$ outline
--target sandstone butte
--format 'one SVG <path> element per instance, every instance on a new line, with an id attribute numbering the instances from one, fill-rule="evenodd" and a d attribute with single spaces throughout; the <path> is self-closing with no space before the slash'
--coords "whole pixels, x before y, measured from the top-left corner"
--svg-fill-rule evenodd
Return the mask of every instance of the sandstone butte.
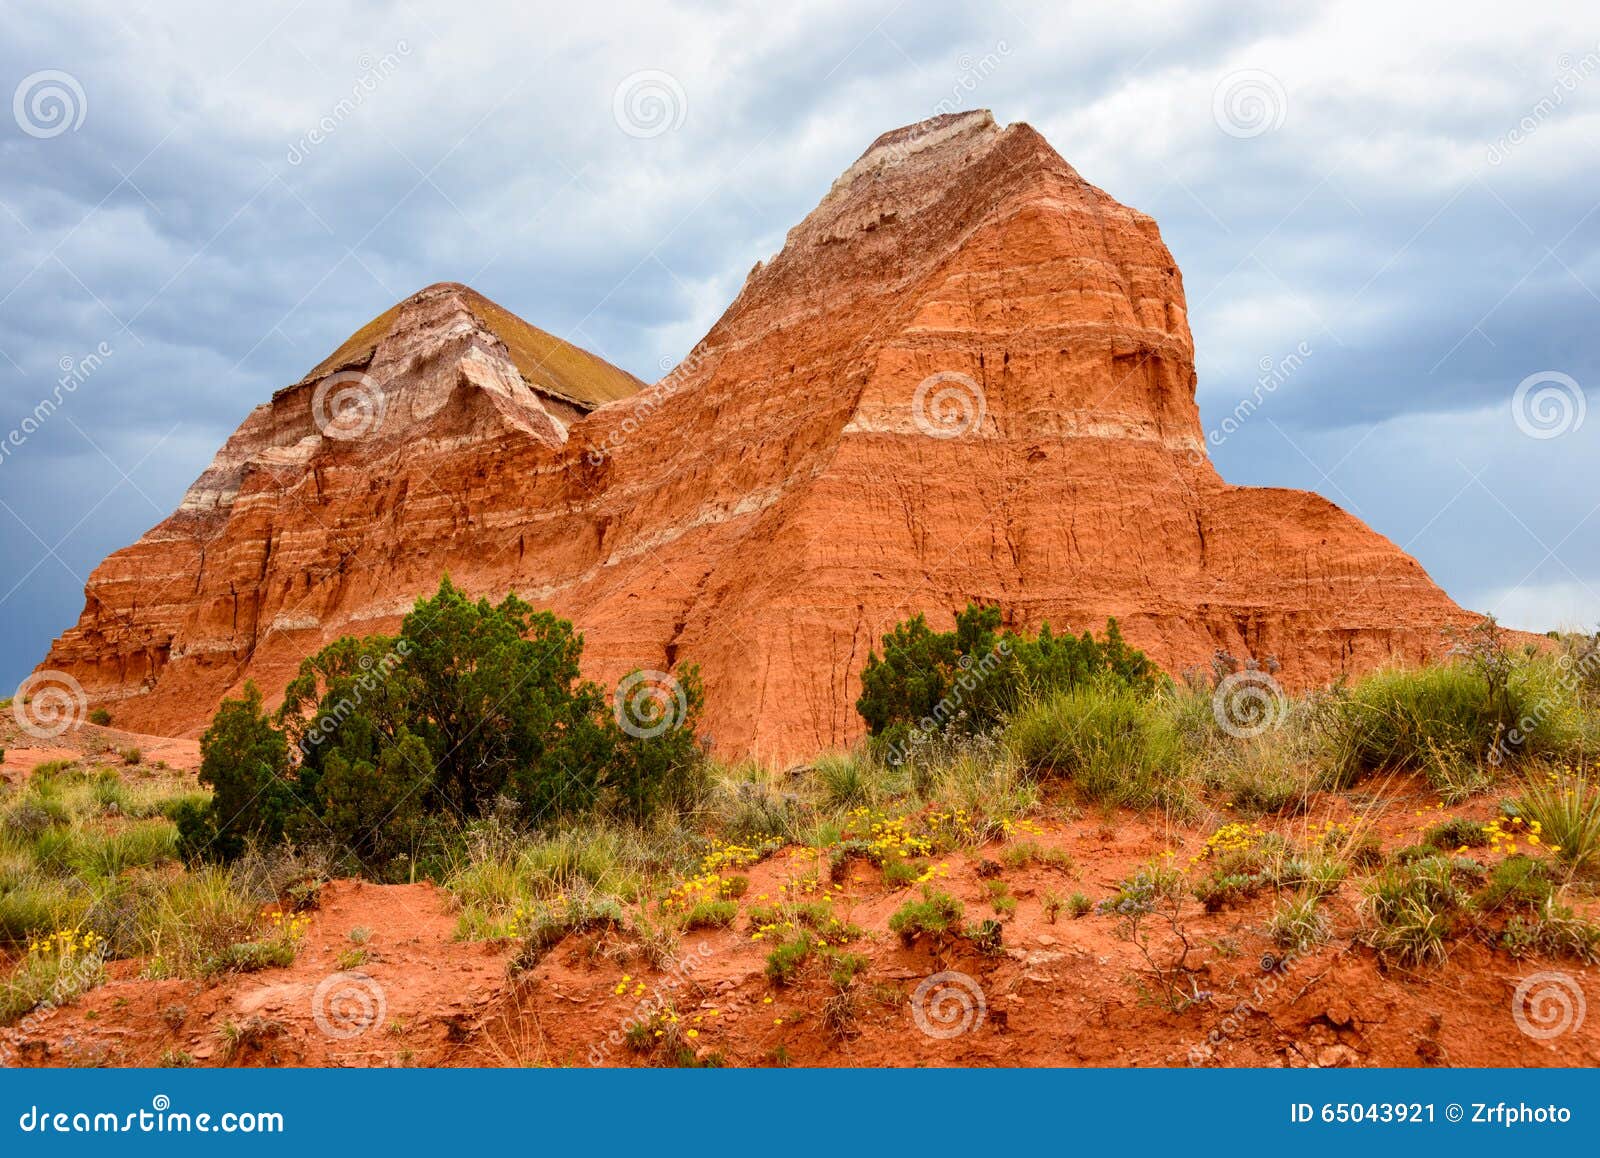
<path id="1" fill-rule="evenodd" d="M 721 754 L 789 760 L 852 741 L 862 729 L 854 707 L 865 657 L 891 624 L 921 610 L 939 627 L 970 599 L 996 603 L 1015 627 L 1102 628 L 1108 615 L 1170 672 L 1208 662 L 1215 649 L 1278 660 L 1291 688 L 1439 653 L 1442 627 L 1466 618 L 1414 560 L 1358 520 L 1312 492 L 1228 486 L 1207 459 L 1181 275 L 1153 220 L 1087 183 L 1026 123 L 1001 127 L 983 110 L 937 118 L 882 135 L 839 179 L 679 367 L 653 386 L 533 327 L 459 283 L 431 285 L 372 321 L 318 368 L 250 413 L 170 517 L 92 572 L 83 612 L 40 667 L 68 672 L 126 728 L 191 736 L 247 677 L 278 695 L 300 659 L 339 634 L 389 631 L 444 571 L 473 595 L 517 594 L 574 621 L 585 635 L 587 674 L 608 683 L 633 670 L 699 663 L 708 694 L 705 728 Z M 319 426 L 341 390 L 369 391 L 368 409 Z"/>

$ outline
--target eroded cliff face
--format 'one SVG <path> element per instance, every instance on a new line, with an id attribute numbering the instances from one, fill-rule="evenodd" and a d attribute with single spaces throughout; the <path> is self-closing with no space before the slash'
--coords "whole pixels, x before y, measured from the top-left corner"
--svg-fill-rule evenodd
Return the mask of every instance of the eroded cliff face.
<path id="1" fill-rule="evenodd" d="M 1305 492 L 1227 486 L 1205 456 L 1181 277 L 1152 220 L 1089 185 L 1026 124 L 1002 129 L 984 112 L 947 116 L 884 135 L 845 173 L 678 369 L 651 387 L 530 327 L 460 285 L 432 286 L 364 327 L 335 356 L 251 414 L 170 518 L 93 572 L 81 620 L 58 640 L 43 666 L 69 671 L 128 727 L 192 733 L 246 676 L 277 693 L 301 657 L 339 634 L 389 630 L 445 570 L 467 590 L 496 597 L 510 589 L 573 620 L 585 634 L 588 674 L 609 682 L 631 669 L 700 663 L 708 692 L 707 728 L 722 752 L 788 759 L 855 739 L 859 670 L 884 629 L 918 610 L 941 626 L 970 598 L 999 603 L 1014 626 L 1101 627 L 1108 615 L 1170 671 L 1207 661 L 1215 648 L 1279 659 L 1291 687 L 1438 652 L 1441 626 L 1465 617 L 1410 557 L 1329 502 Z"/>

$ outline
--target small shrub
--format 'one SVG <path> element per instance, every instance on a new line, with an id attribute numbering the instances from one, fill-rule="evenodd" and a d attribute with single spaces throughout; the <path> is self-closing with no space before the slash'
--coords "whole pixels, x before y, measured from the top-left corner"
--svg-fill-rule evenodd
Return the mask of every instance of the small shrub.
<path id="1" fill-rule="evenodd" d="M 1458 816 L 1445 821 L 1428 829 L 1423 838 L 1425 844 L 1441 852 L 1454 852 L 1461 850 L 1485 847 L 1490 843 L 1490 834 L 1482 823 Z"/>
<path id="2" fill-rule="evenodd" d="M 1075 919 L 1085 916 L 1092 912 L 1094 907 L 1093 903 L 1088 896 L 1080 892 L 1075 892 L 1067 900 L 1067 908 L 1070 915 Z"/>
<path id="3" fill-rule="evenodd" d="M 1307 855 L 1284 856 L 1267 874 L 1275 886 L 1308 893 L 1321 899 L 1336 893 L 1347 875 L 1348 867 L 1342 860 L 1329 856 Z"/>
<path id="4" fill-rule="evenodd" d="M 1539 824 L 1538 839 L 1555 850 L 1556 854 L 1576 871 L 1591 873 L 1600 871 L 1600 788 L 1592 774 L 1562 770 L 1531 779 L 1514 804 L 1517 815 Z"/>
<path id="5" fill-rule="evenodd" d="M 221 1060 L 224 1065 L 231 1064 L 244 1054 L 260 1050 L 284 1032 L 284 1027 L 277 1021 L 254 1015 L 239 1022 L 226 1020 L 218 1031 Z"/>
<path id="6" fill-rule="evenodd" d="M 998 920 L 986 919 L 977 923 L 967 931 L 967 936 L 978 951 L 993 955 L 999 954 L 1003 947 L 1003 927 Z"/>
<path id="7" fill-rule="evenodd" d="M 88 722 L 94 725 L 101 726 L 109 726 L 112 722 L 112 718 L 111 714 L 107 709 L 100 707 L 91 710 L 88 715 Z"/>
<path id="8" fill-rule="evenodd" d="M 240 943 L 229 946 L 217 963 L 219 971 L 245 973 L 254 972 L 270 968 L 282 968 L 293 964 L 296 952 L 295 943 L 286 940 L 275 939 Z M 341 955 L 340 969 L 346 968 Z"/>
<path id="9" fill-rule="evenodd" d="M 1063 896 L 1054 890 L 1046 890 L 1041 898 L 1042 908 L 1047 920 L 1050 924 L 1055 924 L 1062 912 L 1066 909 L 1067 901 Z"/>
<path id="10" fill-rule="evenodd" d="M 1440 964 L 1446 959 L 1460 913 L 1465 909 L 1468 898 L 1456 881 L 1452 864 L 1442 857 L 1435 856 L 1383 870 L 1369 885 L 1365 904 L 1373 926 L 1368 940 L 1379 953 L 1409 965 Z"/>
<path id="11" fill-rule="evenodd" d="M 1215 913 L 1255 896 L 1266 884 L 1259 875 L 1217 870 L 1196 881 L 1193 892 L 1208 913 Z"/>
<path id="12" fill-rule="evenodd" d="M 691 931 L 701 929 L 724 928 L 730 927 L 737 918 L 739 910 L 738 904 L 730 899 L 716 901 L 701 901 L 694 905 L 685 919 L 684 928 Z"/>
<path id="13" fill-rule="evenodd" d="M 146 958 L 146 970 L 155 976 L 205 977 L 237 967 L 232 947 L 254 941 L 259 925 L 257 901 L 243 892 L 235 875 L 224 869 L 206 866 L 179 877 L 173 885 L 148 901 L 137 918 L 137 953 Z"/>
<path id="14" fill-rule="evenodd" d="M 1035 638 L 1001 630 L 1002 610 L 971 603 L 956 615 L 952 632 L 934 632 L 921 614 L 896 625 L 882 640 L 882 656 L 871 650 L 862 674 L 862 693 L 856 705 L 876 748 L 894 765 L 906 760 L 917 742 L 927 740 L 930 724 L 940 733 L 979 734 L 989 730 L 1028 696 L 1046 695 L 1093 683 L 1112 684 L 1145 694 L 1161 684 L 1162 676 L 1144 654 L 1127 646 L 1114 619 L 1108 621 L 1103 642 L 1088 633 L 1055 635 L 1046 623 Z"/>
<path id="15" fill-rule="evenodd" d="M 919 935 L 926 934 L 936 939 L 942 939 L 956 932 L 964 915 L 964 905 L 957 899 L 947 893 L 925 886 L 922 900 L 908 902 L 892 915 L 889 921 L 890 930 L 899 935 L 907 946 L 913 944 Z"/>
<path id="16" fill-rule="evenodd" d="M 1348 786 L 1367 774 L 1390 768 L 1422 771 L 1448 801 L 1462 799 L 1487 785 L 1486 769 L 1504 762 L 1563 753 L 1576 739 L 1577 711 L 1575 698 L 1553 664 L 1543 659 L 1513 660 L 1499 653 L 1486 636 L 1474 636 L 1469 661 L 1416 669 L 1381 671 L 1362 680 L 1335 708 L 1333 727 L 1340 783 Z"/>
<path id="17" fill-rule="evenodd" d="M 64 930 L 61 934 L 31 947 L 18 965 L 0 983 L 0 1026 L 10 1025 L 43 1003 L 62 1005 L 101 983 L 105 978 L 103 950 L 91 934 L 84 934 L 74 930 Z"/>
<path id="18" fill-rule="evenodd" d="M 1280 948 L 1301 953 L 1328 938 L 1327 918 L 1320 911 L 1318 897 L 1312 893 L 1304 893 L 1280 903 L 1268 921 L 1268 933 Z"/>
<path id="19" fill-rule="evenodd" d="M 1314 793 L 1326 787 L 1326 771 L 1314 752 L 1307 751 L 1302 729 L 1287 726 L 1256 738 L 1249 744 L 1225 748 L 1209 757 L 1213 761 L 1225 762 L 1218 782 L 1239 816 L 1294 815 L 1304 811 Z M 1214 725 L 1212 702 L 1208 696 L 1204 701 L 1205 724 Z"/>
<path id="20" fill-rule="evenodd" d="M 883 868 L 883 879 L 885 884 L 892 888 L 908 887 L 924 880 L 929 864 L 923 860 L 901 859 L 892 859 L 885 862 Z"/>
<path id="21" fill-rule="evenodd" d="M 990 903 L 996 913 L 1002 916 L 1010 917 L 1015 915 L 1018 905 L 1018 900 L 1009 892 L 1009 887 L 1005 881 L 996 879 L 986 882 L 986 889 Z"/>
<path id="22" fill-rule="evenodd" d="M 1000 854 L 1000 862 L 1009 869 L 1016 870 L 1036 864 L 1071 872 L 1074 866 L 1073 858 L 1062 849 L 1042 847 L 1037 841 L 1029 839 L 1016 842 L 1003 849 Z"/>
<path id="23" fill-rule="evenodd" d="M 579 887 L 551 904 L 539 906 L 528 918 L 521 937 L 522 943 L 509 965 L 514 974 L 531 970 L 557 945 L 568 936 L 586 931 L 602 929 L 621 930 L 624 926 L 623 911 L 617 897 Z M 648 956 L 669 955 L 675 944 L 670 940 L 660 947 L 660 952 L 652 953 L 648 941 L 645 946 Z"/>
<path id="24" fill-rule="evenodd" d="M 870 963 L 867 958 L 858 954 L 845 952 L 830 952 L 827 956 L 830 969 L 830 979 L 836 988 L 842 989 L 849 985 L 868 968 Z"/>
<path id="25" fill-rule="evenodd" d="M 1183 875 L 1168 865 L 1155 861 L 1137 870 L 1134 874 L 1120 882 L 1116 893 L 1098 905 L 1101 914 L 1127 919 L 1150 915 L 1165 903 L 1175 903 L 1180 900 L 1184 890 Z"/>
<path id="26" fill-rule="evenodd" d="M 143 759 L 142 752 L 138 747 L 129 747 L 120 750 L 119 754 L 121 758 L 126 765 L 137 765 L 141 764 Z"/>
<path id="27" fill-rule="evenodd" d="M 1513 855 L 1502 861 L 1489 873 L 1488 884 L 1476 899 L 1478 906 L 1486 911 L 1513 909 L 1528 911 L 1541 911 L 1547 907 L 1553 898 L 1555 886 L 1546 867 L 1542 862 L 1523 855 Z"/>
<path id="28" fill-rule="evenodd" d="M 829 754 L 818 758 L 812 765 L 824 803 L 832 808 L 845 808 L 870 803 L 874 795 L 870 772 L 861 758 L 846 754 Z"/>
<path id="29" fill-rule="evenodd" d="M 1117 917 L 1117 932 L 1135 946 L 1147 964 L 1147 974 L 1156 987 L 1156 996 L 1162 1006 L 1170 1012 L 1179 1013 L 1204 997 L 1187 959 L 1193 948 L 1193 939 L 1181 920 L 1185 884 L 1183 875 L 1162 858 L 1156 858 L 1119 883 L 1117 892 L 1099 905 L 1100 912 Z M 1151 926 L 1166 932 L 1165 947 L 1159 951 Z"/>
<path id="30" fill-rule="evenodd" d="M 1010 719 L 1005 732 L 1006 743 L 1024 767 L 1039 777 L 1064 779 L 1076 786 L 1090 801 L 1140 808 L 1156 804 L 1186 809 L 1182 781 L 1187 759 L 1180 733 L 1162 707 L 1162 702 L 1123 687 L 1084 687 L 1027 704 Z"/>
<path id="31" fill-rule="evenodd" d="M 769 953 L 766 963 L 765 971 L 767 978 L 776 984 L 785 985 L 793 981 L 802 967 L 816 949 L 815 940 L 809 932 L 802 930 L 782 942 Z"/>
<path id="32" fill-rule="evenodd" d="M 1516 913 L 1509 919 L 1498 941 L 1499 945 L 1514 957 L 1521 957 L 1533 952 L 1540 952 L 1552 956 L 1574 958 L 1590 965 L 1600 961 L 1600 925 L 1575 913 L 1571 907 L 1556 904 L 1551 900 L 1540 912 L 1530 915 Z"/>

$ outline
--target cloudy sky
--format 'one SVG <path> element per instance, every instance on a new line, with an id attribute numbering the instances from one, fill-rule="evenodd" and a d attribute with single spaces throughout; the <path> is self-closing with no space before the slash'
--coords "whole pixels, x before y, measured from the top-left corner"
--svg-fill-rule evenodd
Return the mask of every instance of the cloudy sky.
<path id="1" fill-rule="evenodd" d="M 79 612 L 89 570 L 167 514 L 231 428 L 275 388 L 296 380 L 366 319 L 431 281 L 463 280 L 527 318 L 653 380 L 683 355 L 728 303 L 745 276 L 880 131 L 950 109 L 990 107 L 1001 122 L 1030 121 L 1090 180 L 1156 218 L 1184 273 L 1198 352 L 1201 412 L 1225 478 L 1318 490 L 1407 548 L 1458 601 L 1529 629 L 1600 624 L 1600 414 L 1585 417 L 1584 388 L 1600 384 L 1600 11 L 1585 0 L 1526 5 L 1342 3 L 1315 13 L 1269 3 L 701 3 L 187 3 L 7 3 L 0 69 L 0 233 L 0 686 L 13 687 Z M 1231 419 L 1245 398 L 1262 402 L 1243 422 Z M 34 423 L 42 398 L 61 403 Z"/>

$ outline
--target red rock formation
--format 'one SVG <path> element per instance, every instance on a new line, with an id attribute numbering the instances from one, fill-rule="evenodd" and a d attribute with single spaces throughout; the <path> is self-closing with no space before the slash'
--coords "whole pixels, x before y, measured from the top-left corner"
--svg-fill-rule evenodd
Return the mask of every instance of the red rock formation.
<path id="1" fill-rule="evenodd" d="M 772 260 L 755 267 L 734 303 L 682 365 L 660 383 L 626 397 L 627 375 L 533 330 L 459 285 L 432 286 L 369 325 L 327 363 L 250 415 L 169 520 L 93 572 L 81 621 L 58 641 L 43 666 L 70 671 L 128 727 L 191 732 L 246 675 L 277 692 L 300 657 L 338 634 L 386 629 L 446 571 L 474 593 L 516 592 L 575 621 L 587 636 L 586 665 L 597 679 L 695 660 L 706 678 L 709 729 L 722 751 L 785 758 L 852 741 L 861 727 L 853 709 L 866 652 L 892 622 L 924 609 L 937 624 L 970 598 L 998 602 L 1015 626 L 1101 627 L 1110 614 L 1169 670 L 1207 661 L 1214 648 L 1280 658 L 1286 683 L 1301 686 L 1437 650 L 1440 626 L 1463 616 L 1411 557 L 1313 493 L 1227 486 L 1205 456 L 1181 277 L 1152 220 L 1086 183 L 1033 129 L 970 112 L 885 134 L 838 181 Z M 383 400 L 319 433 L 312 403 L 342 371 L 368 402 Z"/>

